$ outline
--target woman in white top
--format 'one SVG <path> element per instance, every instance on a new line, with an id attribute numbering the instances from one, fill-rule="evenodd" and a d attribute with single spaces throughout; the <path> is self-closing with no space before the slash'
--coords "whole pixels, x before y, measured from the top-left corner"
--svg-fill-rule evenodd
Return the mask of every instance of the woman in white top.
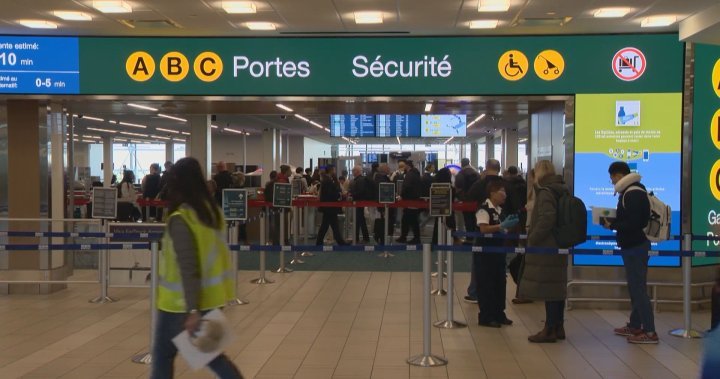
<path id="1" fill-rule="evenodd" d="M 140 215 L 140 210 L 137 204 L 137 194 L 134 187 L 135 177 L 134 172 L 130 170 L 125 170 L 123 174 L 123 179 L 118 185 L 118 212 L 120 220 L 130 218 L 133 220 L 137 220 Z M 126 212 L 130 215 L 121 215 L 121 207 L 129 209 Z M 126 205 L 122 206 L 121 204 L 129 204 L 132 206 Z"/>

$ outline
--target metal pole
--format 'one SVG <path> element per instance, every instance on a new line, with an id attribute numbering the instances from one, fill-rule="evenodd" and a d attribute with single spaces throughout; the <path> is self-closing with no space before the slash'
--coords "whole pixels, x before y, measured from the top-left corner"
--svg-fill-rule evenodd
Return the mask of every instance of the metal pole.
<path id="1" fill-rule="evenodd" d="M 279 268 L 275 271 L 278 273 L 289 273 L 293 271 L 293 270 L 285 266 L 285 252 L 284 248 L 285 242 L 285 209 L 280 207 L 280 214 L 279 212 L 280 220 L 280 233 L 279 240 L 280 244 L 279 259 Z"/>
<path id="2" fill-rule="evenodd" d="M 228 225 L 228 233 L 227 240 L 230 245 L 237 245 L 238 241 L 238 232 L 237 225 L 234 221 L 230 221 Z M 239 255 L 240 253 L 238 248 L 232 255 L 232 265 L 234 273 L 235 280 L 234 284 L 237 292 L 237 286 L 239 283 Z M 244 305 L 249 304 L 249 301 L 245 300 L 236 297 L 227 303 L 228 306 L 239 305 Z"/>
<path id="3" fill-rule="evenodd" d="M 389 236 L 389 223 L 390 217 L 388 204 L 384 204 L 384 245 L 387 246 L 391 245 L 391 240 Z M 386 258 L 393 257 L 394 255 L 385 250 L 383 253 L 379 254 L 379 257 Z"/>
<path id="4" fill-rule="evenodd" d="M 294 207 L 292 213 L 292 218 L 293 240 L 293 245 L 298 246 L 299 244 L 299 238 L 300 224 L 299 220 L 300 216 L 299 207 Z M 291 260 L 290 264 L 301 264 L 306 263 L 300 259 L 297 251 L 294 251 L 293 255 L 293 259 Z"/>
<path id="5" fill-rule="evenodd" d="M 105 248 L 100 253 L 98 265 L 100 273 L 101 289 L 101 295 L 89 301 L 91 303 L 97 303 L 101 304 L 115 302 L 116 300 L 108 295 L 109 277 L 109 249 Z M 102 225 L 104 233 L 109 234 L 109 224 L 104 220 L 102 220 Z M 110 244 L 109 238 L 105 237 L 104 240 L 106 245 Z"/>
<path id="6" fill-rule="evenodd" d="M 464 323 L 454 320 L 454 267 L 454 258 L 452 250 L 447 250 L 447 262 L 448 284 L 447 311 L 447 318 L 443 321 L 439 321 L 434 324 L 435 327 L 447 329 L 463 328 L 468 326 Z M 452 231 L 447 229 L 445 244 L 447 245 L 448 241 L 452 241 Z"/>
<path id="7" fill-rule="evenodd" d="M 303 242 L 306 247 L 309 243 L 308 239 L 310 230 L 309 219 L 309 207 L 306 201 L 305 207 L 301 208 L 303 216 L 304 224 Z M 315 255 L 310 252 L 302 252 L 300 255 L 303 257 L 311 257 Z"/>
<path id="8" fill-rule="evenodd" d="M 256 279 L 251 280 L 251 283 L 260 284 L 269 284 L 274 283 L 274 281 L 266 278 L 266 251 L 261 249 L 260 254 L 260 261 L 259 263 L 260 277 Z M 260 213 L 260 242 L 259 240 L 261 246 L 266 246 L 267 242 L 266 235 L 266 226 L 265 209 L 262 209 Z"/>
<path id="9" fill-rule="evenodd" d="M 431 355 L 431 326 L 430 322 L 431 312 L 431 297 L 430 293 L 431 289 L 431 244 L 423 244 L 423 332 L 423 354 L 409 358 L 406 362 L 415 366 L 428 367 L 443 366 L 449 362 L 445 359 Z"/>
<path id="10" fill-rule="evenodd" d="M 158 276 L 159 252 L 158 246 L 159 246 L 157 241 L 151 241 L 151 273 L 150 302 L 151 314 L 150 337 L 149 348 L 147 353 L 142 353 L 137 355 L 132 358 L 132 362 L 142 364 L 152 364 L 152 355 L 154 340 L 154 330 L 156 326 L 157 320 L 156 297 L 156 293 L 159 281 Z"/>
<path id="11" fill-rule="evenodd" d="M 669 332 L 670 335 L 687 339 L 696 338 L 702 338 L 702 333 L 692 329 L 691 322 L 691 281 L 692 257 L 688 256 L 683 256 L 682 259 L 683 281 L 683 302 L 684 328 L 674 329 Z M 687 252 L 692 250 L 692 238 L 691 234 L 685 234 L 683 237 L 683 251 Z"/>
<path id="12" fill-rule="evenodd" d="M 431 294 L 438 296 L 443 296 L 448 293 L 443 289 L 443 276 L 447 276 L 446 275 L 443 268 L 443 251 L 438 248 L 437 255 L 437 270 L 436 274 L 437 280 L 437 289 L 432 291 Z M 445 222 L 444 217 L 438 217 L 438 231 L 437 235 L 438 245 L 445 245 Z"/>

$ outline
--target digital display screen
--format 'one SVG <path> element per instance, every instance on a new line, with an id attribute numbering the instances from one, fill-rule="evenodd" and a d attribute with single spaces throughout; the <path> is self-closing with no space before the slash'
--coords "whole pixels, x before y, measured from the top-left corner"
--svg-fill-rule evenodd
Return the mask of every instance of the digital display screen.
<path id="1" fill-rule="evenodd" d="M 376 137 L 421 137 L 421 115 L 397 114 L 376 115 Z"/>
<path id="2" fill-rule="evenodd" d="M 330 116 L 330 128 L 332 137 L 375 137 L 375 115 L 361 114 L 334 114 Z"/>
<path id="3" fill-rule="evenodd" d="M 79 94 L 79 46 L 77 37 L 43 37 L 21 36 L 0 36 L 0 93 L 19 94 Z"/>
<path id="4" fill-rule="evenodd" d="M 466 137 L 466 115 L 462 114 L 435 114 L 431 115 L 421 115 L 421 137 Z"/>
<path id="5" fill-rule="evenodd" d="M 366 153 L 368 154 L 361 153 L 361 158 L 364 164 L 365 163 L 377 163 L 378 161 L 378 154 L 376 153 Z"/>

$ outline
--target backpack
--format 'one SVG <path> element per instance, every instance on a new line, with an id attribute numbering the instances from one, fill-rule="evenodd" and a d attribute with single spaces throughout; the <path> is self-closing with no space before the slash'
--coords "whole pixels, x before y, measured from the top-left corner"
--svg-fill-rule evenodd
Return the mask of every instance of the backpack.
<path id="1" fill-rule="evenodd" d="M 670 238 L 671 210 L 671 207 L 666 204 L 656 197 L 653 192 L 648 192 L 640 187 L 638 186 L 630 186 L 623 194 L 623 207 L 625 206 L 624 201 L 624 196 L 628 191 L 638 190 L 646 193 L 649 201 L 650 209 L 648 224 L 643 230 L 648 240 L 655 242 L 665 241 Z"/>
<path id="2" fill-rule="evenodd" d="M 566 192 L 556 198 L 557 202 L 557 222 L 552 231 L 556 242 L 559 248 L 570 248 L 587 240 L 587 208 L 582 200 Z"/>

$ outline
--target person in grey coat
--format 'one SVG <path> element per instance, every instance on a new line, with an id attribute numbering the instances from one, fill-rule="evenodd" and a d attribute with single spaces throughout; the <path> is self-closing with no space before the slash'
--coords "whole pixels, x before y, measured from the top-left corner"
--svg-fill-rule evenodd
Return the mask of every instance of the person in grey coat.
<path id="1" fill-rule="evenodd" d="M 565 339 L 564 322 L 564 314 L 565 300 L 567 296 L 567 255 L 553 254 L 536 254 L 530 253 L 525 256 L 524 263 L 521 269 L 521 277 L 519 291 L 519 298 L 545 301 L 546 315 L 546 321 L 543 330 L 534 335 L 529 336 L 528 341 L 536 343 L 550 343 Z M 558 198 L 568 190 L 561 176 L 556 175 L 552 162 L 544 160 L 538 162 L 535 167 L 536 183 L 534 187 L 535 195 L 535 203 L 530 218 L 530 227 L 528 233 L 528 247 L 558 248 L 553 232 L 553 229 L 557 222 L 557 210 Z"/>

